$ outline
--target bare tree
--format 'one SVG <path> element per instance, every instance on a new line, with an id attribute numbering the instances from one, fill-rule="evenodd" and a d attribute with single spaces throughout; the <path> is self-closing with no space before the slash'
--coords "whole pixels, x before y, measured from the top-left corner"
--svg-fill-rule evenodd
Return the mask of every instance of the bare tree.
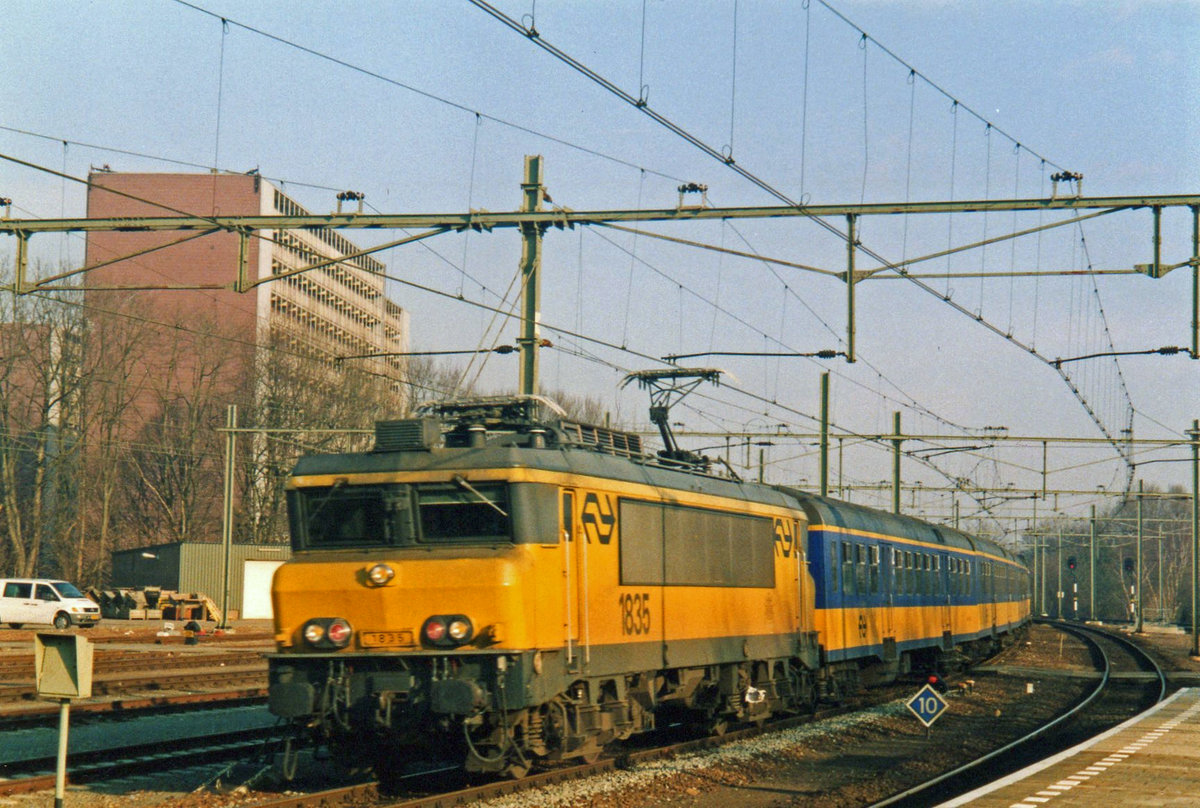
<path id="1" fill-rule="evenodd" d="M 80 442 L 77 539 L 71 561 L 73 579 L 95 585 L 106 582 L 113 546 L 114 524 L 119 502 L 124 501 L 129 463 L 131 420 L 134 406 L 146 387 L 151 371 L 140 361 L 149 332 L 145 314 L 134 300 L 127 300 L 110 309 L 92 307 L 85 311 L 87 322 L 78 372 L 80 382 L 78 438 Z"/>
<path id="2" fill-rule="evenodd" d="M 238 534 L 253 543 L 278 542 L 286 537 L 284 483 L 299 454 L 323 451 L 357 451 L 368 447 L 373 421 L 403 412 L 407 396 L 402 381 L 338 362 L 328 355 L 305 346 L 295 335 L 279 335 L 257 354 L 254 400 L 247 405 L 247 423 L 264 430 L 248 436 L 240 452 Z"/>
<path id="3" fill-rule="evenodd" d="M 188 326 L 189 339 L 180 339 L 178 331 L 156 335 L 143 341 L 144 351 L 138 363 L 148 370 L 145 383 L 126 415 L 128 440 L 133 443 L 127 454 L 123 515 L 131 546 L 167 541 L 212 540 L 221 535 L 221 507 L 223 440 L 218 430 L 224 423 L 225 404 L 245 399 L 250 371 L 246 347 L 227 337 L 218 323 L 191 317 Z"/>
<path id="4" fill-rule="evenodd" d="M 13 296 L 4 297 L 0 314 L 0 524 L 4 537 L 0 558 L 3 568 L 22 575 L 35 575 L 43 566 L 43 551 L 51 540 L 62 541 L 73 529 L 76 443 L 73 404 L 77 400 L 76 367 L 81 326 L 74 310 L 50 298 Z"/>

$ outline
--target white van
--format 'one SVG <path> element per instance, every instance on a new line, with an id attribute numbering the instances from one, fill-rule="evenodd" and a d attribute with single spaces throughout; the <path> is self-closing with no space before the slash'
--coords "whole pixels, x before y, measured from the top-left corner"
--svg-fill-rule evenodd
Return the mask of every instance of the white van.
<path id="1" fill-rule="evenodd" d="M 55 628 L 64 629 L 76 624 L 87 629 L 100 621 L 100 607 L 72 584 L 61 580 L 39 579 L 0 579 L 0 623 L 6 623 L 15 629 L 27 623 L 52 624 Z"/>

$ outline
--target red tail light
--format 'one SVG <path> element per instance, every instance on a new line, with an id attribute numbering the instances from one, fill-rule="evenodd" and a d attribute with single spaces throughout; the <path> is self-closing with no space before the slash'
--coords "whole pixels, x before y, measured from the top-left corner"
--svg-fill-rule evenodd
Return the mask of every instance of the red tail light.
<path id="1" fill-rule="evenodd" d="M 446 624 L 439 618 L 434 617 L 429 619 L 425 624 L 423 631 L 425 638 L 434 643 L 439 643 L 445 638 L 446 632 Z"/>
<path id="2" fill-rule="evenodd" d="M 475 633 L 472 621 L 466 615 L 456 614 L 454 615 L 435 615 L 428 618 L 423 625 L 421 635 L 425 644 L 443 647 L 454 647 L 464 645 L 474 639 Z"/>

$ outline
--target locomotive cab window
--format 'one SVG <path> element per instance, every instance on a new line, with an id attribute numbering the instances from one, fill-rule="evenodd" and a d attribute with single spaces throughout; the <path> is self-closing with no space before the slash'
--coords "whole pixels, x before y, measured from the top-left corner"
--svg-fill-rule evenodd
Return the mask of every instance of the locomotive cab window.
<path id="1" fill-rule="evenodd" d="M 388 500 L 383 486 L 352 486 L 344 478 L 336 481 L 332 486 L 298 489 L 288 493 L 289 517 L 292 524 L 292 535 L 302 548 L 335 549 L 343 547 L 389 545 L 396 543 L 388 515 Z"/>
<path id="2" fill-rule="evenodd" d="M 295 549 L 333 549 L 380 546 L 410 546 L 414 544 L 491 544 L 512 541 L 508 486 L 502 483 L 454 484 L 402 485 L 349 485 L 345 479 L 339 479 L 331 486 L 296 489 L 288 492 L 289 515 Z"/>
<path id="3" fill-rule="evenodd" d="M 454 543 L 511 542 L 507 485 L 495 483 L 417 486 L 420 533 L 419 542 L 427 544 Z"/>

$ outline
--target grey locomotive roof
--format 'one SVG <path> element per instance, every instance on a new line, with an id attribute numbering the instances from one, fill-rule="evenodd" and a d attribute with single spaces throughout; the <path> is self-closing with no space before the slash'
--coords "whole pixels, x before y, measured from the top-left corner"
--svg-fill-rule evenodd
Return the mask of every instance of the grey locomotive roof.
<path id="1" fill-rule="evenodd" d="M 810 522 L 881 534 L 906 537 L 961 550 L 977 550 L 1012 559 L 1012 554 L 997 545 L 947 526 L 937 526 L 909 517 L 822 497 L 798 489 L 716 477 L 685 470 L 666 467 L 581 447 L 533 448 L 494 445 L 468 448 L 433 448 L 429 450 L 310 455 L 299 458 L 293 476 L 428 471 L 467 471 L 484 468 L 531 468 L 653 485 L 668 499 L 670 490 L 682 490 L 804 510 Z"/>
<path id="2" fill-rule="evenodd" d="M 577 447 L 537 448 L 484 446 L 476 448 L 437 448 L 421 451 L 383 452 L 305 456 L 299 459 L 293 475 L 317 475 L 448 470 L 463 471 L 484 468 L 531 468 L 652 485 L 664 490 L 684 490 L 786 507 L 796 507 L 791 497 L 770 486 L 749 482 L 717 477 L 640 462 L 629 458 Z"/>

